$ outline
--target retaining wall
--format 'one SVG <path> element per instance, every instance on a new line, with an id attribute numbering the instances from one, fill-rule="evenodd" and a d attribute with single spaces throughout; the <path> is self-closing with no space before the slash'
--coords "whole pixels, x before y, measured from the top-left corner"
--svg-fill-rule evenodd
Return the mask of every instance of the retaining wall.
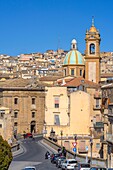
<path id="1" fill-rule="evenodd" d="M 98 158 L 94 158 L 93 156 L 92 161 L 92 165 L 96 165 L 104 167 L 108 166 L 106 164 L 106 160 L 104 159 Z M 60 149 L 61 147 L 61 146 L 54 142 L 45 137 L 43 137 L 43 142 L 45 143 L 57 151 L 59 147 Z M 76 155 L 76 160 L 80 162 L 86 162 L 86 156 L 81 155 L 77 154 Z M 74 156 L 74 153 L 68 150 L 66 150 L 67 152 L 67 158 L 74 158 L 75 154 Z M 90 157 L 87 158 L 90 159 Z"/>

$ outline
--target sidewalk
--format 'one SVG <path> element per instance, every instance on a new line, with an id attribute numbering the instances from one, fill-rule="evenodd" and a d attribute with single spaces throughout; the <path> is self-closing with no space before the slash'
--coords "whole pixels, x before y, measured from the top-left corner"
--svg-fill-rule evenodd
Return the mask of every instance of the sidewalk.
<path id="1" fill-rule="evenodd" d="M 43 138 L 40 142 L 39 140 L 39 144 L 43 146 L 46 150 L 48 150 L 52 153 L 56 153 L 58 152 L 54 149 L 50 147 L 50 146 L 43 142 Z"/>
<path id="2" fill-rule="evenodd" d="M 20 149 L 16 151 L 12 152 L 13 157 L 21 154 L 25 152 L 26 150 L 22 144 L 20 143 L 19 142 L 20 146 Z"/>

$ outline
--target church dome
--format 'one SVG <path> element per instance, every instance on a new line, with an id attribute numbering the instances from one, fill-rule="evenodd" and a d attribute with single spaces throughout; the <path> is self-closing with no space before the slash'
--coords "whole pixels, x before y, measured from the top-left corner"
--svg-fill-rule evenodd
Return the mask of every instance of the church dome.
<path id="1" fill-rule="evenodd" d="M 74 38 L 71 43 L 71 50 L 67 53 L 63 63 L 63 65 L 85 65 L 84 62 L 84 58 L 81 53 L 77 50 L 77 42 Z"/>
<path id="2" fill-rule="evenodd" d="M 77 44 L 77 42 L 74 38 L 71 43 L 72 44 Z"/>

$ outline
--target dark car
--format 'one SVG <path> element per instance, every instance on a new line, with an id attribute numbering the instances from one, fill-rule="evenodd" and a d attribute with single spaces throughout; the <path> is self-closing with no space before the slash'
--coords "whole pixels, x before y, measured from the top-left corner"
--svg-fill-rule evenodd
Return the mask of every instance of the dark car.
<path id="1" fill-rule="evenodd" d="M 61 168 L 61 164 L 65 159 L 66 161 L 66 157 L 65 156 L 61 156 L 57 158 L 56 161 L 56 167 Z"/>
<path id="2" fill-rule="evenodd" d="M 90 170 L 107 170 L 107 168 L 101 167 L 91 167 Z"/>
<path id="3" fill-rule="evenodd" d="M 52 154 L 51 159 L 51 163 L 56 163 L 57 158 L 61 155 L 58 154 Z"/>
<path id="4" fill-rule="evenodd" d="M 37 169 L 33 166 L 28 166 L 23 169 L 24 170 L 35 170 Z"/>
<path id="5" fill-rule="evenodd" d="M 74 169 L 75 170 L 90 170 L 90 164 L 88 163 L 81 162 L 77 163 L 77 164 Z"/>

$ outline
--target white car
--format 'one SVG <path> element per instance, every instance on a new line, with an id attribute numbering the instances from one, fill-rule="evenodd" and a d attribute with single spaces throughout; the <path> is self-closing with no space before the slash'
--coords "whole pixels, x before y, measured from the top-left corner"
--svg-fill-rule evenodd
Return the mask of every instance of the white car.
<path id="1" fill-rule="evenodd" d="M 37 169 L 33 166 L 28 166 L 23 169 L 24 170 L 35 170 Z"/>
<path id="2" fill-rule="evenodd" d="M 62 168 L 61 166 L 62 170 L 70 170 L 68 169 L 73 170 L 75 169 L 73 168 L 77 165 L 77 161 L 74 159 L 66 159 L 62 164 Z"/>
<path id="3" fill-rule="evenodd" d="M 79 162 L 75 167 L 75 169 L 73 170 L 90 170 L 90 164 L 89 163 L 85 163 L 81 162 L 82 163 Z"/>

